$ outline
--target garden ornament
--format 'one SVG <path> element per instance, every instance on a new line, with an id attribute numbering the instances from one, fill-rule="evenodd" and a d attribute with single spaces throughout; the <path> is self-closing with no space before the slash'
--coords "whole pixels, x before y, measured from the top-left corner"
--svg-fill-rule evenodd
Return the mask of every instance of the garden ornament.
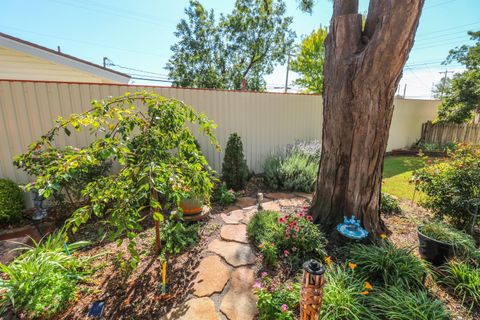
<path id="1" fill-rule="evenodd" d="M 100 300 L 99 301 L 95 301 L 91 306 L 88 312 L 88 317 L 95 318 L 101 318 L 104 310 L 105 304 L 105 302 Z"/>
<path id="2" fill-rule="evenodd" d="M 261 203 L 263 202 L 264 196 L 263 198 L 263 193 L 257 193 L 257 208 L 259 211 L 263 209 Z"/>
<path id="3" fill-rule="evenodd" d="M 42 195 L 40 195 L 37 189 L 32 189 L 31 192 L 35 210 L 32 219 L 37 221 L 42 220 L 47 217 L 47 209 L 43 207 L 43 203 L 45 199 Z"/>
<path id="4" fill-rule="evenodd" d="M 348 238 L 358 240 L 366 238 L 368 235 L 368 231 L 361 227 L 360 225 L 360 221 L 357 219 L 352 215 L 350 219 L 345 216 L 344 217 L 344 222 L 337 225 L 337 231 L 344 236 Z"/>
<path id="5" fill-rule="evenodd" d="M 301 318 L 303 320 L 315 320 L 319 319 L 323 298 L 323 293 L 324 279 L 323 275 L 325 270 L 319 262 L 315 260 L 309 260 L 304 263 L 303 266 L 304 271 L 303 276 L 301 292 L 300 308 Z"/>

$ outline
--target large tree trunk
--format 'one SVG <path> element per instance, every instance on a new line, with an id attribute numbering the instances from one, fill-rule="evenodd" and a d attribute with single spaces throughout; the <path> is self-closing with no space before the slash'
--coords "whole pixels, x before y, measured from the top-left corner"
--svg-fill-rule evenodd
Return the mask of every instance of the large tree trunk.
<path id="1" fill-rule="evenodd" d="M 327 231 L 331 231 L 346 216 L 356 215 L 374 238 L 385 231 L 385 227 L 380 217 L 379 210 L 383 162 L 393 110 L 393 99 L 405 63 L 412 46 L 424 0 L 371 0 L 364 30 L 362 32 L 362 18 L 358 11 L 358 0 L 335 0 L 333 13 L 329 33 L 325 42 L 326 52 L 324 71 L 322 152 L 317 182 L 311 212 L 316 222 L 321 224 Z"/>

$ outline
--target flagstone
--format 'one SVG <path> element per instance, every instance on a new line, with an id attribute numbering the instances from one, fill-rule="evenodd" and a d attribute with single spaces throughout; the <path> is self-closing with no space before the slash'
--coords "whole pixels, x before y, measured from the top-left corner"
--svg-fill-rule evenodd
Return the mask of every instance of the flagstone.
<path id="1" fill-rule="evenodd" d="M 220 232 L 220 235 L 223 240 L 230 241 L 234 241 L 242 243 L 248 243 L 247 229 L 245 224 L 228 224 L 223 226 Z"/>
<path id="2" fill-rule="evenodd" d="M 175 308 L 167 315 L 160 319 L 164 320 L 221 320 L 220 314 L 216 310 L 214 302 L 208 297 L 204 297 L 202 298 L 195 298 L 188 301 Z"/>
<path id="3" fill-rule="evenodd" d="M 255 257 L 250 246 L 246 244 L 243 244 L 235 242 L 231 242 L 215 239 L 208 245 L 208 250 L 216 253 L 225 259 L 227 263 L 235 267 L 237 267 L 252 264 L 255 262 Z"/>
<path id="4" fill-rule="evenodd" d="M 196 296 L 200 297 L 207 296 L 211 296 L 212 294 L 222 292 L 225 286 L 229 279 L 230 275 L 230 268 L 224 263 L 220 257 L 216 255 L 212 255 L 204 258 L 196 269 L 195 271 L 197 275 L 194 281 L 193 289 Z"/>
<path id="5" fill-rule="evenodd" d="M 228 224 L 238 224 L 244 217 L 245 213 L 243 210 L 239 209 L 231 212 L 227 214 L 226 213 L 222 213 L 221 216 L 224 222 Z"/>
<path id="6" fill-rule="evenodd" d="M 256 305 L 257 299 L 252 289 L 253 285 L 255 282 L 255 273 L 253 269 L 246 267 L 242 267 L 237 269 L 232 273 L 231 277 L 229 290 L 223 298 L 221 303 L 220 310 L 229 320 L 247 320 L 254 319 L 258 312 Z"/>

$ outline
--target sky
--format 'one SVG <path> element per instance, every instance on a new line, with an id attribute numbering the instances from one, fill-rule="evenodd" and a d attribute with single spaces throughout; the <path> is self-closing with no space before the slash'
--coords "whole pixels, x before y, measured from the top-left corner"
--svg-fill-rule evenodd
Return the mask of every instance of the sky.
<path id="1" fill-rule="evenodd" d="M 116 65 L 110 68 L 141 77 L 164 79 L 167 72 L 164 68 L 171 54 L 170 48 L 177 40 L 174 34 L 177 24 L 184 15 L 184 9 L 189 4 L 187 0 L 26 0 L 0 0 L 1 10 L 0 31 L 7 34 L 54 49 L 60 46 L 62 52 L 99 64 L 106 57 Z M 466 31 L 473 30 L 480 31 L 480 0 L 426 0 L 413 48 L 404 70 L 399 90 L 401 95 L 405 92 L 406 97 L 425 99 L 431 98 L 432 83 L 442 80 L 444 70 L 456 72 L 462 71 L 462 66 L 455 63 L 446 66 L 441 64 L 447 56 L 450 49 L 463 44 L 471 44 Z M 328 0 L 317 0 L 313 13 L 309 15 L 300 11 L 295 0 L 287 0 L 287 15 L 293 17 L 292 29 L 297 33 L 297 41 L 320 26 L 328 26 L 332 11 L 332 2 Z M 281 90 L 285 83 L 286 66 L 276 66 L 274 73 L 265 77 L 268 90 Z M 231 12 L 235 0 L 200 0 L 207 9 L 213 9 L 217 14 Z M 165 82 L 151 82 L 140 80 L 133 80 L 135 84 L 170 85 Z M 366 12 L 368 8 L 368 0 L 360 0 L 360 12 Z M 289 78 L 290 82 L 298 76 L 291 72 Z"/>

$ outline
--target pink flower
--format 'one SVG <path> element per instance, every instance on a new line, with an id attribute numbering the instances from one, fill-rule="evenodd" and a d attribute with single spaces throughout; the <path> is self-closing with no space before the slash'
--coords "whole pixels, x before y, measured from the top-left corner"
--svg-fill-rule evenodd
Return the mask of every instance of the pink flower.
<path id="1" fill-rule="evenodd" d="M 282 304 L 281 308 L 282 312 L 287 312 L 288 310 L 288 306 L 286 304 Z"/>
<path id="2" fill-rule="evenodd" d="M 263 285 L 259 282 L 257 280 L 253 286 L 253 288 L 258 289 L 259 289 L 259 290 L 263 288 Z"/>
<path id="3" fill-rule="evenodd" d="M 313 217 L 309 215 L 309 216 L 306 217 L 308 221 L 313 221 Z"/>
<path id="4" fill-rule="evenodd" d="M 283 252 L 285 257 L 288 257 L 289 255 L 289 251 L 288 250 L 284 250 L 284 252 Z"/>
<path id="5" fill-rule="evenodd" d="M 305 217 L 305 213 L 303 212 L 302 212 L 298 214 L 299 218 L 301 218 Z"/>
<path id="6" fill-rule="evenodd" d="M 262 261 L 264 257 L 263 254 L 259 254 L 260 261 L 261 259 Z"/>
<path id="7" fill-rule="evenodd" d="M 281 225 L 282 224 L 286 222 L 286 218 L 287 217 L 283 216 L 279 218 L 278 221 Z"/>
<path id="8" fill-rule="evenodd" d="M 269 275 L 268 274 L 267 272 L 262 272 L 261 275 L 262 278 L 264 278 Z"/>
<path id="9" fill-rule="evenodd" d="M 297 249 L 294 245 L 294 247 L 292 247 L 292 251 L 295 252 L 297 251 Z"/>

